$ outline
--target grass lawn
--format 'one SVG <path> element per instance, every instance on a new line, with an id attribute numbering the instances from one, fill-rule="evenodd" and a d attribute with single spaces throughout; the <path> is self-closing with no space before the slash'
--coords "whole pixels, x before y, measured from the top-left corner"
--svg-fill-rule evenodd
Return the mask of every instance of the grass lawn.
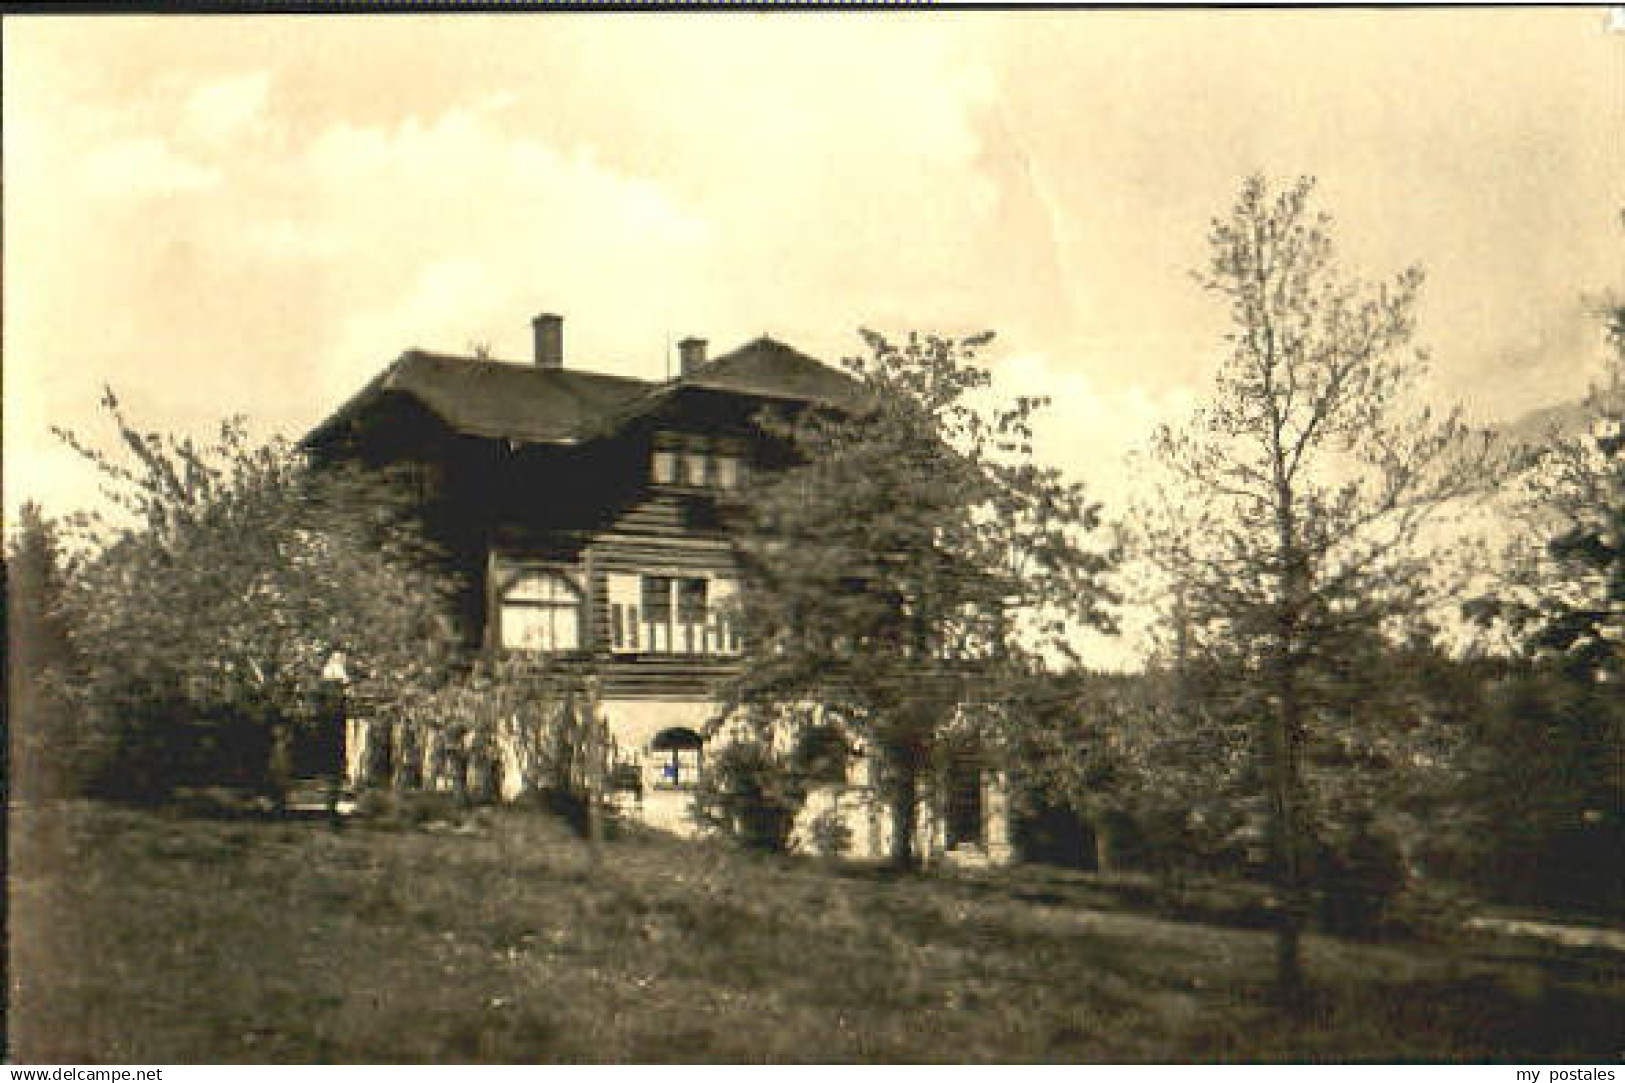
<path id="1" fill-rule="evenodd" d="M 12 812 L 10 1058 L 20 1062 L 735 1061 L 1000 1061 L 1423 1060 L 1616 1061 L 1625 1043 L 1625 955 L 1483 941 L 1452 946 L 1373 945 L 1310 937 L 1306 955 L 1319 989 L 1303 1022 L 1279 1020 L 1262 1003 L 1271 959 L 1268 934 L 1092 907 L 1087 879 L 1029 870 L 975 878 L 898 878 L 739 854 L 719 846 L 643 838 L 614 840 L 595 869 L 583 845 L 546 816 L 514 810 L 487 813 L 469 833 L 196 819 L 74 802 Z"/>

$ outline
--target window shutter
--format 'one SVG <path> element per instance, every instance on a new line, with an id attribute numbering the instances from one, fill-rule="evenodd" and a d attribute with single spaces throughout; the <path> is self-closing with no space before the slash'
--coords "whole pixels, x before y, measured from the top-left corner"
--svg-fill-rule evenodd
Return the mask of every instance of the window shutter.
<path id="1" fill-rule="evenodd" d="M 611 650 L 618 653 L 631 653 L 639 650 L 639 627 L 640 582 L 639 577 L 633 574 L 611 573 L 607 577 L 607 583 L 610 617 Z"/>

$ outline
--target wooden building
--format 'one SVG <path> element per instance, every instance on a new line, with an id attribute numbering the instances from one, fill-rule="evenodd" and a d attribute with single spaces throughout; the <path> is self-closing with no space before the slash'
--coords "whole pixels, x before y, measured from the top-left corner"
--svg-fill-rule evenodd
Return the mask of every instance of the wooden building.
<path id="1" fill-rule="evenodd" d="M 699 338 L 680 342 L 681 371 L 670 381 L 648 382 L 565 366 L 562 319 L 545 313 L 533 320 L 535 357 L 527 364 L 410 351 L 397 358 L 302 442 L 316 459 L 392 468 L 409 480 L 432 538 L 446 551 L 457 589 L 456 631 L 470 649 L 541 650 L 590 666 L 600 679 L 602 709 L 627 764 L 642 773 L 642 813 L 650 822 L 680 830 L 687 822 L 687 791 L 703 766 L 706 741 L 718 712 L 717 687 L 740 666 L 743 645 L 732 602 L 741 588 L 728 524 L 740 487 L 752 471 L 775 468 L 775 449 L 754 421 L 764 408 L 852 405 L 858 388 L 847 376 L 765 335 L 714 359 Z M 847 801 L 873 820 L 875 802 Z M 881 831 L 856 832 L 882 848 Z"/>

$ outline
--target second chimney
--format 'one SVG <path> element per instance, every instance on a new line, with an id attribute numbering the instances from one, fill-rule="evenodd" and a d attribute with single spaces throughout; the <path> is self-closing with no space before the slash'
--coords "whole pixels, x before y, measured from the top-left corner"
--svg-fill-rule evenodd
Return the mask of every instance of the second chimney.
<path id="1" fill-rule="evenodd" d="M 706 362 L 707 342 L 704 338 L 690 337 L 684 339 L 678 343 L 680 355 L 681 376 L 689 376 Z"/>
<path id="2" fill-rule="evenodd" d="M 534 358 L 536 366 L 544 368 L 559 369 L 563 367 L 563 320 L 561 316 L 544 312 L 533 319 L 534 345 Z"/>

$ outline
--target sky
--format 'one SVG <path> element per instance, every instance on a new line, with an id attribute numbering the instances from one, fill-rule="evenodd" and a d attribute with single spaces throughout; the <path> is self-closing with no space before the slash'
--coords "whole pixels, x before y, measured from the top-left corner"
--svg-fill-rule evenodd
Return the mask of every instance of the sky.
<path id="1" fill-rule="evenodd" d="M 459 16 L 7 17 L 4 27 L 4 508 L 35 498 L 57 513 L 94 502 L 94 475 L 48 432 L 53 423 L 106 440 L 96 403 L 107 384 L 144 427 L 198 433 L 239 412 L 260 432 L 299 436 L 408 347 L 530 357 L 530 317 L 544 310 L 564 315 L 567 365 L 659 380 L 677 339 L 698 334 L 719 354 L 765 331 L 826 360 L 860 350 L 858 330 L 998 333 L 986 357 L 1003 391 L 1052 395 L 1038 450 L 1118 505 L 1134 490 L 1122 453 L 1200 400 L 1223 346 L 1224 311 L 1194 283 L 1210 219 L 1228 209 L 1244 175 L 1316 176 L 1348 267 L 1378 279 L 1417 263 L 1428 273 L 1417 338 L 1433 356 L 1428 392 L 1490 421 L 1578 396 L 1604 356 L 1589 299 L 1625 284 L 1625 33 L 1607 9 L 600 13 Z"/>

